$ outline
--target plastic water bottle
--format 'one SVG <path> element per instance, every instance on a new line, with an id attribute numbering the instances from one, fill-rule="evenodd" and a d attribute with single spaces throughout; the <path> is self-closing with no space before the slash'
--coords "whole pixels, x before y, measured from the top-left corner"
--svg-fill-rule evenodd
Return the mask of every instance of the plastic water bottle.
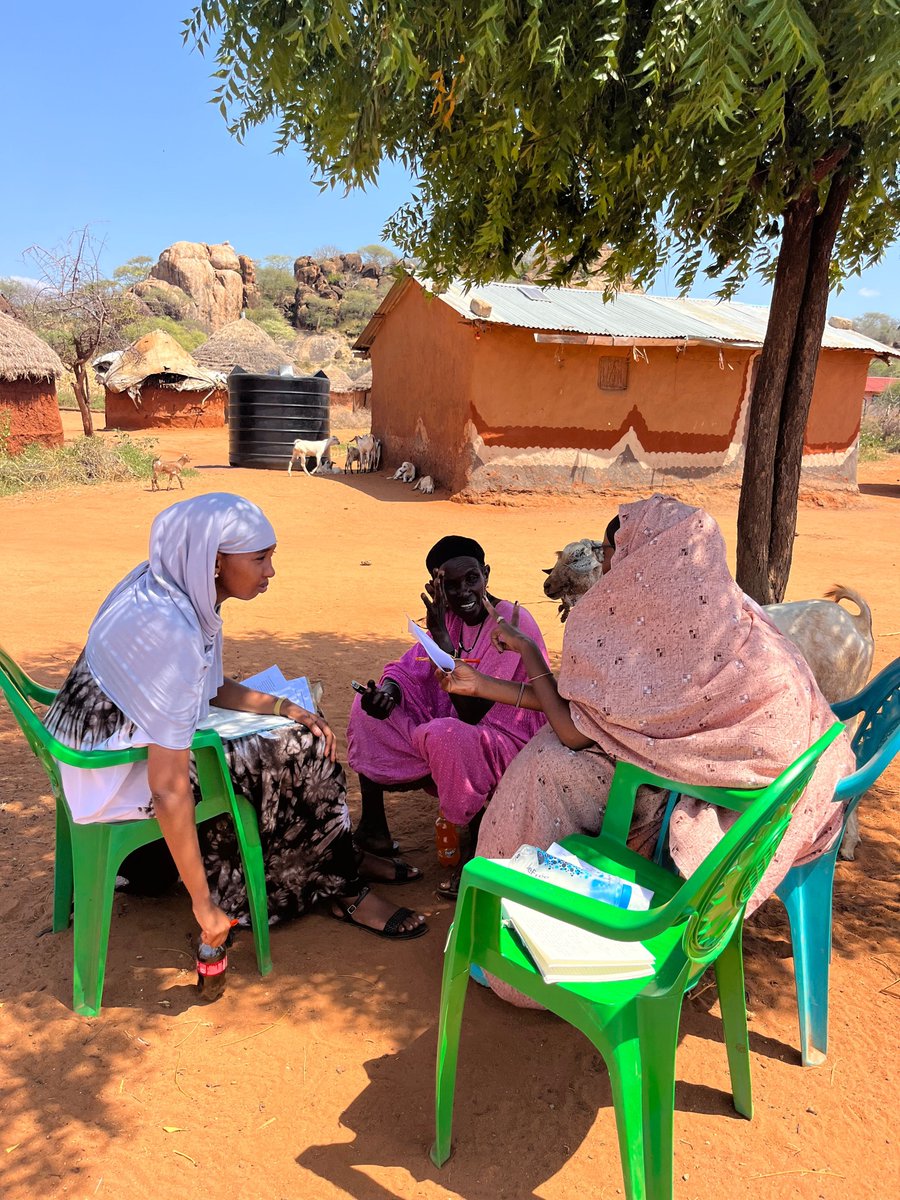
<path id="1" fill-rule="evenodd" d="M 435 821 L 435 842 L 438 860 L 442 866 L 456 867 L 461 859 L 458 827 L 440 814 Z"/>
<path id="2" fill-rule="evenodd" d="M 620 908 L 627 908 L 633 891 L 632 884 L 588 865 L 577 865 L 555 856 L 535 846 L 523 845 L 516 851 L 509 864 L 533 877 L 557 884 L 571 890 Z"/>

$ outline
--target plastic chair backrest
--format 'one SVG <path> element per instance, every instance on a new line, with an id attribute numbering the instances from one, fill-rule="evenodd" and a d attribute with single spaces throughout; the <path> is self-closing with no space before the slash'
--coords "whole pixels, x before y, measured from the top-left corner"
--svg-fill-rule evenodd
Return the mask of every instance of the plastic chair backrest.
<path id="1" fill-rule="evenodd" d="M 681 947 L 694 964 L 708 963 L 720 953 L 777 850 L 796 805 L 808 783 L 822 754 L 844 729 L 838 721 L 767 788 L 755 791 L 691 786 L 658 777 L 629 764 L 617 764 L 606 812 L 614 828 L 621 823 L 610 809 L 620 803 L 629 821 L 637 788 L 645 784 L 678 791 L 742 814 L 670 900 L 653 911 L 660 920 L 655 929 L 686 923 Z"/>
<path id="2" fill-rule="evenodd" d="M 877 779 L 900 749 L 900 657 L 886 667 L 855 696 L 831 706 L 836 715 L 846 721 L 862 713 L 862 718 L 851 742 L 858 769 L 854 774 L 840 781 L 836 788 L 836 799 L 849 800 L 848 815 L 864 793 Z"/>
<path id="3" fill-rule="evenodd" d="M 9 653 L 0 646 L 0 674 L 5 672 L 11 682 L 26 700 L 32 699 L 44 704 L 50 704 L 56 696 L 56 692 L 37 683 L 21 669 Z"/>

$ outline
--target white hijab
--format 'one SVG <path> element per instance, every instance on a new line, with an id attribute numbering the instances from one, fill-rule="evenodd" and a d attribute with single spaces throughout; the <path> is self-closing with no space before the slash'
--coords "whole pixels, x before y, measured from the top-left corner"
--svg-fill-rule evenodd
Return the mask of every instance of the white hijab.
<path id="1" fill-rule="evenodd" d="M 275 545 L 275 531 L 261 510 L 246 499 L 227 493 L 212 493 L 178 502 L 157 515 L 151 527 L 149 560 L 139 565 L 114 588 L 101 607 L 89 631 L 85 652 L 87 665 L 103 692 L 156 744 L 175 749 L 188 748 L 198 725 L 223 681 L 222 656 L 222 622 L 216 605 L 215 562 L 216 553 L 253 553 Z"/>

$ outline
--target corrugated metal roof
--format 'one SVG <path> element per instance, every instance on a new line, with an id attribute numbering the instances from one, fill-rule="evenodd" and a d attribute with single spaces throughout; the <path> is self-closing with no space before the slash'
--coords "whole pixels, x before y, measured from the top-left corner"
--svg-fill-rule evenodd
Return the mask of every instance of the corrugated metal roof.
<path id="1" fill-rule="evenodd" d="M 456 281 L 439 298 L 468 319 L 476 320 L 469 307 L 474 297 L 492 305 L 489 322 L 542 330 L 624 337 L 695 340 L 763 344 L 770 310 L 764 306 L 728 301 L 665 297 L 634 293 L 620 293 L 606 302 L 602 292 L 575 288 L 541 288 L 541 300 L 530 299 L 517 284 L 495 283 L 470 288 Z M 859 333 L 826 325 L 821 344 L 831 348 L 897 352 Z"/>
<path id="2" fill-rule="evenodd" d="M 768 320 L 768 307 L 737 302 L 664 297 L 635 293 L 619 293 L 610 301 L 604 300 L 603 293 L 582 288 L 543 287 L 499 282 L 473 286 L 455 280 L 445 291 L 438 293 L 438 298 L 466 319 L 541 331 L 646 340 L 681 340 L 762 345 Z M 898 352 L 859 333 L 826 325 L 821 344 L 830 348 L 863 350 L 900 357 Z M 377 334 L 379 325 L 411 280 L 408 276 L 392 289 L 356 343 L 356 349 L 367 349 Z M 479 317 L 470 310 L 473 298 L 492 306 L 488 317 Z M 432 290 L 428 280 L 415 280 L 428 291 Z"/>

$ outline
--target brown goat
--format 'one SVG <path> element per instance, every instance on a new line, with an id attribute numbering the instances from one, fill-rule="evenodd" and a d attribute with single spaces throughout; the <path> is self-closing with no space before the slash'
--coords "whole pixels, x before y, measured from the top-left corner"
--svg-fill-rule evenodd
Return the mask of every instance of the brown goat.
<path id="1" fill-rule="evenodd" d="M 169 478 L 167 490 L 171 489 L 173 479 L 177 479 L 182 490 L 183 490 L 182 470 L 191 461 L 189 455 L 185 453 L 174 460 L 163 460 L 157 457 L 152 464 L 152 471 L 151 490 L 160 490 L 159 483 L 159 477 L 166 474 Z"/>

